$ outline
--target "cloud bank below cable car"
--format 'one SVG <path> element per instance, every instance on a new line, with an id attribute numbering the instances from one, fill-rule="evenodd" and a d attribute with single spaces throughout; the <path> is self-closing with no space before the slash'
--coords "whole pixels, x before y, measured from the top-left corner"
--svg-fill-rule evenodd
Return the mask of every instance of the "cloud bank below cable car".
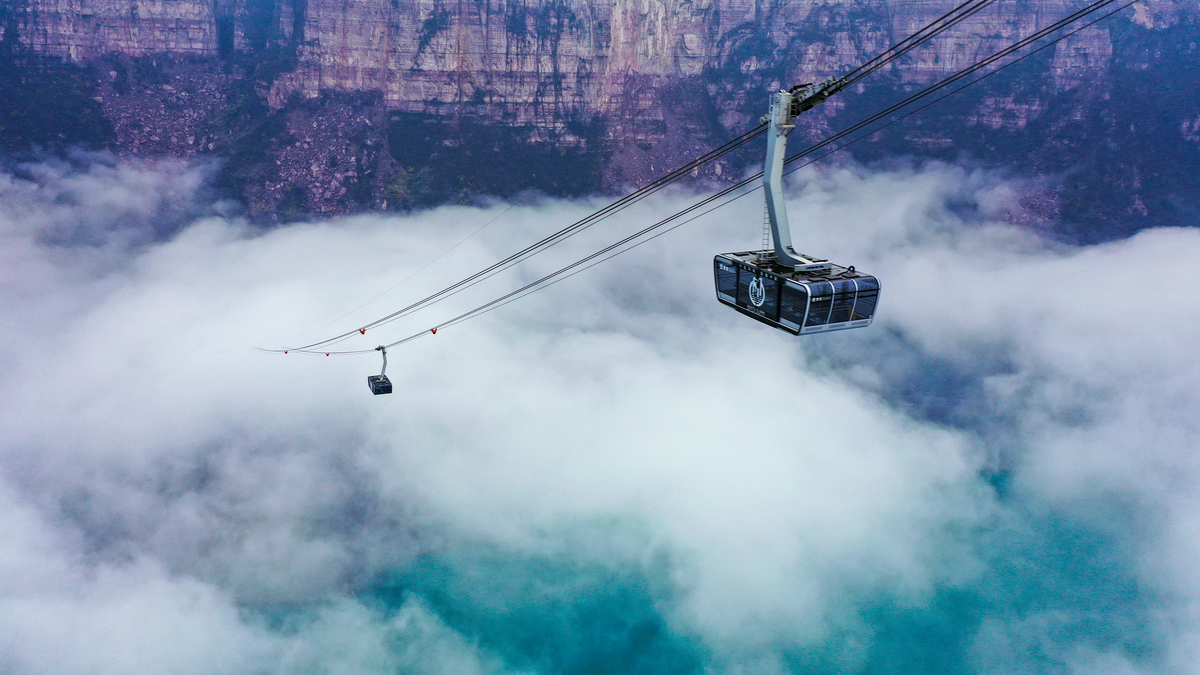
<path id="1" fill-rule="evenodd" d="M 445 209 L 399 218 L 364 217 L 255 233 L 212 212 L 162 243 L 115 226 L 135 214 L 204 213 L 203 174 L 170 164 L 43 168 L 0 180 L 2 394 L 8 405 L 0 457 L 0 660 L 10 672 L 250 671 L 577 672 L 597 667 L 660 672 L 945 671 L 1196 672 L 1197 535 L 1196 373 L 1198 232 L 1160 229 L 1094 248 L 1059 248 L 1020 225 L 1020 182 L 943 165 L 876 171 L 851 168 L 799 174 L 788 207 L 803 247 L 874 272 L 886 288 L 874 324 L 864 331 L 794 339 L 735 314 L 712 299 L 711 255 L 756 244 L 761 211 L 749 200 L 514 305 L 391 354 L 392 397 L 371 397 L 361 386 L 376 360 L 264 357 L 248 348 L 313 328 L 378 294 L 502 209 Z M 520 206 L 399 292 L 403 297 L 478 268 L 592 207 L 550 201 Z M 676 194 L 646 210 L 669 213 L 686 195 Z"/>

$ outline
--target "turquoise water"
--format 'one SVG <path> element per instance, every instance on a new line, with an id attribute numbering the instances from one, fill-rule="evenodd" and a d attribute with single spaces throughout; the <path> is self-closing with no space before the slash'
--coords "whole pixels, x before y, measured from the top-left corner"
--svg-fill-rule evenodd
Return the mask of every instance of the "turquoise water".
<path id="1" fill-rule="evenodd" d="M 942 583 L 915 599 L 892 587 L 857 587 L 852 579 L 825 589 L 837 610 L 818 618 L 832 628 L 816 641 L 806 626 L 770 626 L 771 639 L 745 648 L 690 631 L 681 616 L 682 591 L 673 584 L 666 556 L 613 557 L 562 549 L 549 553 L 529 553 L 486 544 L 457 543 L 423 555 L 366 583 L 354 595 L 383 626 L 415 601 L 505 671 L 575 675 L 614 673 L 682 675 L 715 672 L 849 673 L 1070 673 L 1082 654 L 1111 653 L 1151 671 L 1160 667 L 1165 648 L 1158 614 L 1164 600 L 1139 585 L 1131 568 L 1129 527 L 1136 525 L 1130 507 L 1116 503 L 1072 513 L 1024 510 L 1009 503 L 989 526 L 954 535 L 972 551 L 975 568 L 958 581 Z M 273 608 L 273 630 L 292 632 L 313 616 L 310 610 Z M 412 649 L 413 644 L 401 638 L 389 647 L 398 654 Z M 613 534 L 608 523 L 591 533 L 599 539 Z"/>

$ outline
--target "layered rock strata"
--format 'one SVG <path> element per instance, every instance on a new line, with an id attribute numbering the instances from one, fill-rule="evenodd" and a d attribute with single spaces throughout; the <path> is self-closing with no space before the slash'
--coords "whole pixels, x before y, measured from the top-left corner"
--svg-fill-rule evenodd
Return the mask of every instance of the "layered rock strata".
<path id="1" fill-rule="evenodd" d="M 295 209 L 331 213 L 416 204 L 423 164 L 470 144 L 535 148 L 529 159 L 577 158 L 600 187 L 638 183 L 755 124 L 770 90 L 847 71 L 948 10 L 948 2 L 927 0 L 154 0 L 2 0 L 0 42 L 12 53 L 67 60 L 85 67 L 96 82 L 95 96 L 113 127 L 110 145 L 129 152 L 187 154 L 214 152 L 234 159 L 228 182 L 263 215 L 294 202 Z M 1058 101 L 1095 107 L 1091 92 L 1112 91 L 1115 48 L 1130 33 L 1195 35 L 1196 9 L 1166 0 L 1145 0 L 1118 18 L 1081 30 L 1044 53 L 1016 91 L 987 91 L 945 128 L 926 127 L 905 132 L 915 151 L 943 151 L 958 146 L 963 126 L 985 133 L 1020 131 L 1049 115 L 1065 116 Z M 1081 6 L 1077 0 L 996 2 L 805 119 L 807 135 L 815 137 L 857 110 L 850 97 L 871 101 L 936 81 Z M 1177 120 L 1179 141 L 1195 144 L 1195 111 Z M 435 198 L 481 188 L 467 179 Z M 554 185 L 538 182 L 530 169 L 529 186 L 554 191 Z M 737 173 L 737 159 L 711 173 Z M 516 190 L 516 181 L 491 191 Z M 313 156 L 318 143 L 329 156 Z"/>

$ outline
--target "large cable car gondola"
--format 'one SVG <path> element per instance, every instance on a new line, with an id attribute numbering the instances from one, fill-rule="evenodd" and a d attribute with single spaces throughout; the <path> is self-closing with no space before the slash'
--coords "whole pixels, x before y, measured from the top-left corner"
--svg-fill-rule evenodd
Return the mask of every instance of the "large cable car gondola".
<path id="1" fill-rule="evenodd" d="M 719 301 L 754 319 L 797 335 L 864 327 L 870 324 L 875 314 L 880 287 L 876 277 L 859 272 L 852 266 L 844 267 L 819 258 L 797 253 L 792 246 L 781 182 L 788 134 L 795 128 L 792 118 L 822 102 L 845 86 L 845 80 L 832 77 L 820 83 L 796 87 L 789 91 L 779 91 L 772 96 L 770 111 L 764 121 L 768 123 L 768 145 L 763 177 L 767 216 L 774 249 L 718 254 L 713 262 L 717 297 Z"/>
<path id="2" fill-rule="evenodd" d="M 380 375 L 372 375 L 367 378 L 369 387 L 374 395 L 391 394 L 394 389 L 390 380 L 386 375 L 387 356 L 386 346 L 381 345 L 375 349 L 382 353 L 383 361 L 383 365 Z"/>

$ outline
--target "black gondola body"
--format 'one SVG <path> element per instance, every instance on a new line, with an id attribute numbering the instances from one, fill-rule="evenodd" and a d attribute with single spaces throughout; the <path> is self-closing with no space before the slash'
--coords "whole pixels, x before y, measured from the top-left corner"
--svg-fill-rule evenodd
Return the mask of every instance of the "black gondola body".
<path id="1" fill-rule="evenodd" d="M 368 377 L 368 381 L 369 387 L 374 395 L 387 394 L 392 393 L 392 384 L 386 375 L 373 375 Z"/>
<path id="2" fill-rule="evenodd" d="M 770 264 L 771 251 L 723 253 L 714 258 L 717 300 L 754 319 L 797 335 L 834 331 L 868 326 L 874 318 L 880 287 L 877 278 L 846 267 L 820 262 L 815 265 L 817 269 L 802 271 Z"/>

